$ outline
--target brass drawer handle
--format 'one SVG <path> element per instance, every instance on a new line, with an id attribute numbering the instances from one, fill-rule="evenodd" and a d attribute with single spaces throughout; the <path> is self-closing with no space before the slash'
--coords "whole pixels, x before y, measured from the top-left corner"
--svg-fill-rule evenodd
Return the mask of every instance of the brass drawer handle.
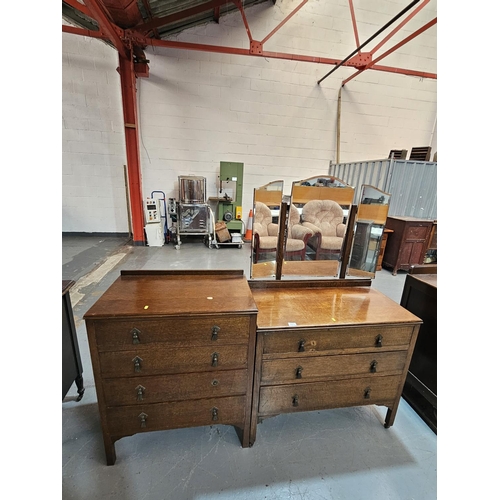
<path id="1" fill-rule="evenodd" d="M 370 371 L 371 373 L 375 373 L 377 372 L 377 368 L 378 362 L 375 360 L 373 360 L 370 365 Z"/>
<path id="2" fill-rule="evenodd" d="M 217 367 L 218 365 L 219 359 L 219 355 L 216 351 L 214 354 L 213 352 L 211 366 L 213 367 Z"/>
<path id="3" fill-rule="evenodd" d="M 141 363 L 143 360 L 138 356 L 137 356 L 132 360 L 134 364 L 134 372 L 139 373 L 137 372 L 141 372 Z"/>
<path id="4" fill-rule="evenodd" d="M 211 413 L 212 411 L 212 421 L 217 421 L 218 419 L 218 409 L 217 407 L 213 407 Z"/>
<path id="5" fill-rule="evenodd" d="M 302 379 L 302 373 L 303 369 L 300 365 L 298 368 L 297 366 L 296 373 L 296 379 Z"/>
<path id="6" fill-rule="evenodd" d="M 145 391 L 145 387 L 144 387 L 141 385 L 140 385 L 136 387 L 136 400 L 138 401 L 142 401 L 144 396 Z"/>
<path id="7" fill-rule="evenodd" d="M 214 341 L 218 340 L 218 334 L 220 330 L 220 327 L 215 325 L 212 328 L 212 333 L 211 340 Z"/>
<path id="8" fill-rule="evenodd" d="M 294 407 L 298 407 L 299 405 L 298 399 L 298 395 L 294 395 L 292 399 L 292 406 Z"/>
<path id="9" fill-rule="evenodd" d="M 298 352 L 304 352 L 305 350 L 305 340 L 301 340 L 299 341 Z"/>
<path id="10" fill-rule="evenodd" d="M 146 421 L 148 417 L 148 415 L 143 412 L 138 416 L 138 417 L 140 421 L 140 426 L 141 428 L 145 428 L 146 426 Z"/>
<path id="11" fill-rule="evenodd" d="M 366 399 L 370 399 L 371 389 L 370 387 L 367 387 L 364 392 L 364 398 Z"/>
<path id="12" fill-rule="evenodd" d="M 375 347 L 382 347 L 382 343 L 383 337 L 380 333 L 376 338 L 375 341 Z"/>
<path id="13" fill-rule="evenodd" d="M 140 342 L 140 337 L 141 331 L 138 329 L 134 327 L 131 331 L 132 339 L 132 343 L 135 344 L 139 344 Z"/>

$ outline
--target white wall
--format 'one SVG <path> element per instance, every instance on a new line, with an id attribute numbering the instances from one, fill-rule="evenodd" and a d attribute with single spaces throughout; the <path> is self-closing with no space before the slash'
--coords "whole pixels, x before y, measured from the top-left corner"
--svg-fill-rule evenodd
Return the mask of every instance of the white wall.
<path id="1" fill-rule="evenodd" d="M 118 63 L 116 50 L 98 40 L 63 33 L 62 110 L 62 232 L 128 232 L 128 222 L 124 170 L 126 162 L 125 140 L 119 75 L 116 70 Z"/>
<path id="2" fill-rule="evenodd" d="M 245 220 L 251 206 L 254 188 L 274 180 L 283 179 L 287 191 L 294 180 L 328 173 L 329 161 L 336 158 L 337 95 L 342 81 L 355 71 L 342 67 L 317 86 L 317 81 L 331 70 L 332 66 L 294 61 L 156 48 L 146 49 L 151 75 L 138 81 L 141 154 L 144 197 L 154 190 L 164 191 L 167 197 L 177 197 L 177 179 L 179 175 L 201 175 L 207 177 L 208 197 L 215 194 L 220 161 L 244 162 L 243 211 Z M 63 231 L 128 231 L 122 168 L 126 162 L 116 53 L 99 41 L 63 34 L 63 127 L 63 214 Z M 386 158 L 390 150 L 431 145 L 436 117 L 437 81 L 370 70 L 350 81 L 342 91 L 340 162 Z M 348 0 L 310 0 L 307 4 L 265 44 L 264 50 L 342 59 L 354 50 L 355 44 Z M 175 40 L 247 48 L 248 40 L 240 13 L 222 17 L 220 22 L 190 29 L 176 36 Z M 436 26 L 430 29 L 379 63 L 383 65 L 436 73 Z M 380 1 L 356 0 L 354 4 L 361 43 L 369 37 L 407 5 L 407 0 Z M 261 40 L 299 4 L 300 0 L 278 1 L 274 7 L 271 2 L 245 10 L 253 39 Z M 376 53 L 381 54 L 436 16 L 436 0 L 434 0 Z M 111 218 L 100 217 L 96 200 L 114 209 Z M 384 37 L 380 36 L 363 50 L 368 51 Z M 90 125 L 98 118 L 100 129 Z M 76 201 L 69 188 L 78 194 Z"/>

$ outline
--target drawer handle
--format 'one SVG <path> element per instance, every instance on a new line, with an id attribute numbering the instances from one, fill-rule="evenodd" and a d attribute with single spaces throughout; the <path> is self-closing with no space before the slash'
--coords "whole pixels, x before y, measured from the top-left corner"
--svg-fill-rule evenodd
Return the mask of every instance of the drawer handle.
<path id="1" fill-rule="evenodd" d="M 298 395 L 294 395 L 292 399 L 292 406 L 294 407 L 298 407 L 299 405 L 298 399 Z"/>
<path id="2" fill-rule="evenodd" d="M 220 327 L 215 325 L 212 328 L 212 333 L 211 340 L 214 341 L 218 340 L 218 334 L 220 330 Z"/>
<path id="3" fill-rule="evenodd" d="M 138 401 L 142 401 L 144 396 L 145 391 L 145 387 L 144 387 L 141 385 L 140 385 L 136 387 L 136 400 Z"/>
<path id="4" fill-rule="evenodd" d="M 132 343 L 135 344 L 139 344 L 140 342 L 140 337 L 141 331 L 138 329 L 134 327 L 131 331 L 132 337 Z"/>
<path id="5" fill-rule="evenodd" d="M 217 407 L 213 407 L 211 413 L 212 411 L 212 421 L 217 421 L 218 419 L 218 409 Z"/>
<path id="6" fill-rule="evenodd" d="M 375 373 L 377 372 L 377 368 L 378 362 L 375 360 L 373 360 L 370 365 L 370 371 L 371 373 Z"/>
<path id="7" fill-rule="evenodd" d="M 134 372 L 141 372 L 141 363 L 143 360 L 138 356 L 137 356 L 132 360 L 134 363 Z"/>
<path id="8" fill-rule="evenodd" d="M 220 382 L 216 379 L 214 379 L 211 383 L 212 386 L 217 386 L 219 383 Z"/>
<path id="9" fill-rule="evenodd" d="M 380 333 L 376 338 L 375 341 L 375 347 L 382 347 L 382 343 L 383 337 Z"/>
<path id="10" fill-rule="evenodd" d="M 140 427 L 143 428 L 147 427 L 146 426 L 146 421 L 148 417 L 148 415 L 143 412 L 139 415 L 140 425 Z"/>
<path id="11" fill-rule="evenodd" d="M 296 379 L 302 379 L 302 373 L 303 369 L 300 365 L 298 368 L 297 366 L 296 373 Z"/>
<path id="12" fill-rule="evenodd" d="M 216 351 L 214 354 L 213 352 L 211 366 L 214 367 L 218 367 L 219 355 Z"/>
<path id="13" fill-rule="evenodd" d="M 305 340 L 300 340 L 299 343 L 298 352 L 304 352 L 305 350 Z"/>
<path id="14" fill-rule="evenodd" d="M 371 389 L 370 387 L 367 387 L 364 392 L 364 398 L 366 399 L 370 399 Z"/>

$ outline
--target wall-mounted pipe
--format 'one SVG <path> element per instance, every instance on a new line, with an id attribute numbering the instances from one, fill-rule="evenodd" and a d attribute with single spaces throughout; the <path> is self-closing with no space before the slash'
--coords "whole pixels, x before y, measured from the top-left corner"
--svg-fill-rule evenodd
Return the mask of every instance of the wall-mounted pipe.
<path id="1" fill-rule="evenodd" d="M 338 92 L 337 111 L 337 122 L 336 145 L 336 163 L 339 164 L 340 162 L 340 137 L 341 115 L 341 94 L 343 86 L 341 85 Z"/>

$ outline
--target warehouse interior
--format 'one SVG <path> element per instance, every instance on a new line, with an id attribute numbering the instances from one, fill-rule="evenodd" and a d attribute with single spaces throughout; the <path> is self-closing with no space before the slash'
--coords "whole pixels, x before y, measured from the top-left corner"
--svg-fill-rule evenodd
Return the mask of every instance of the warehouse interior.
<path id="1" fill-rule="evenodd" d="M 247 280 L 258 277 L 253 228 L 257 191 L 279 181 L 284 199 L 292 202 L 298 180 L 334 178 L 355 188 L 355 206 L 365 184 L 392 195 L 387 215 L 437 220 L 437 109 L 451 98 L 441 89 L 438 107 L 438 54 L 437 8 L 436 0 L 390 0 L 375 3 L 368 0 L 181 0 L 66 0 L 62 2 L 62 41 L 55 41 L 55 53 L 61 48 L 61 99 L 62 135 L 51 154 L 61 159 L 61 168 L 53 178 L 61 197 L 54 197 L 55 237 L 61 235 L 62 279 L 71 282 L 70 299 L 83 370 L 83 394 L 75 382 L 63 398 L 61 421 L 44 414 L 53 433 L 40 436 L 39 450 L 53 448 L 53 438 L 62 434 L 62 463 L 57 449 L 38 480 L 20 487 L 34 492 L 44 488 L 60 498 L 194 499 L 315 498 L 437 498 L 439 494 L 490 491 L 485 478 L 493 465 L 463 457 L 455 436 L 467 422 L 449 399 L 480 389 L 464 381 L 442 393 L 439 451 L 436 433 L 402 397 L 393 426 L 384 429 L 385 407 L 370 405 L 281 414 L 258 423 L 255 445 L 243 448 L 233 427 L 218 424 L 140 433 L 116 441 L 117 463 L 107 465 L 85 315 L 124 270 L 145 271 L 242 270 Z M 208 230 L 182 230 L 185 179 L 203 179 Z M 400 304 L 408 270 L 383 267 L 373 272 L 370 287 Z M 448 118 L 440 112 L 439 158 L 457 166 L 456 137 L 450 139 Z M 440 255 L 444 256 L 452 223 L 440 209 Z M 154 202 L 160 229 L 147 222 L 148 200 Z M 232 239 L 221 242 L 214 223 L 223 222 Z M 450 375 L 439 370 L 440 385 L 449 389 Z M 471 450 L 477 439 L 461 435 L 459 441 Z M 451 260 L 441 261 L 439 274 L 447 278 Z M 44 182 L 38 169 L 33 177 L 33 192 Z M 280 265 L 264 276 L 273 280 L 281 277 Z M 61 371 L 55 362 L 54 385 L 58 385 Z M 475 138 L 479 131 L 469 126 L 467 138 Z M 40 151 L 45 150 L 53 138 L 41 141 Z M 435 264 L 436 252 L 424 254 Z M 493 301 L 488 295 L 477 307 Z M 472 320 L 465 317 L 456 331 Z M 487 320 L 485 314 L 469 327 Z M 466 356 L 467 352 L 455 352 L 459 360 Z M 489 413 L 481 427 L 488 428 Z"/>

